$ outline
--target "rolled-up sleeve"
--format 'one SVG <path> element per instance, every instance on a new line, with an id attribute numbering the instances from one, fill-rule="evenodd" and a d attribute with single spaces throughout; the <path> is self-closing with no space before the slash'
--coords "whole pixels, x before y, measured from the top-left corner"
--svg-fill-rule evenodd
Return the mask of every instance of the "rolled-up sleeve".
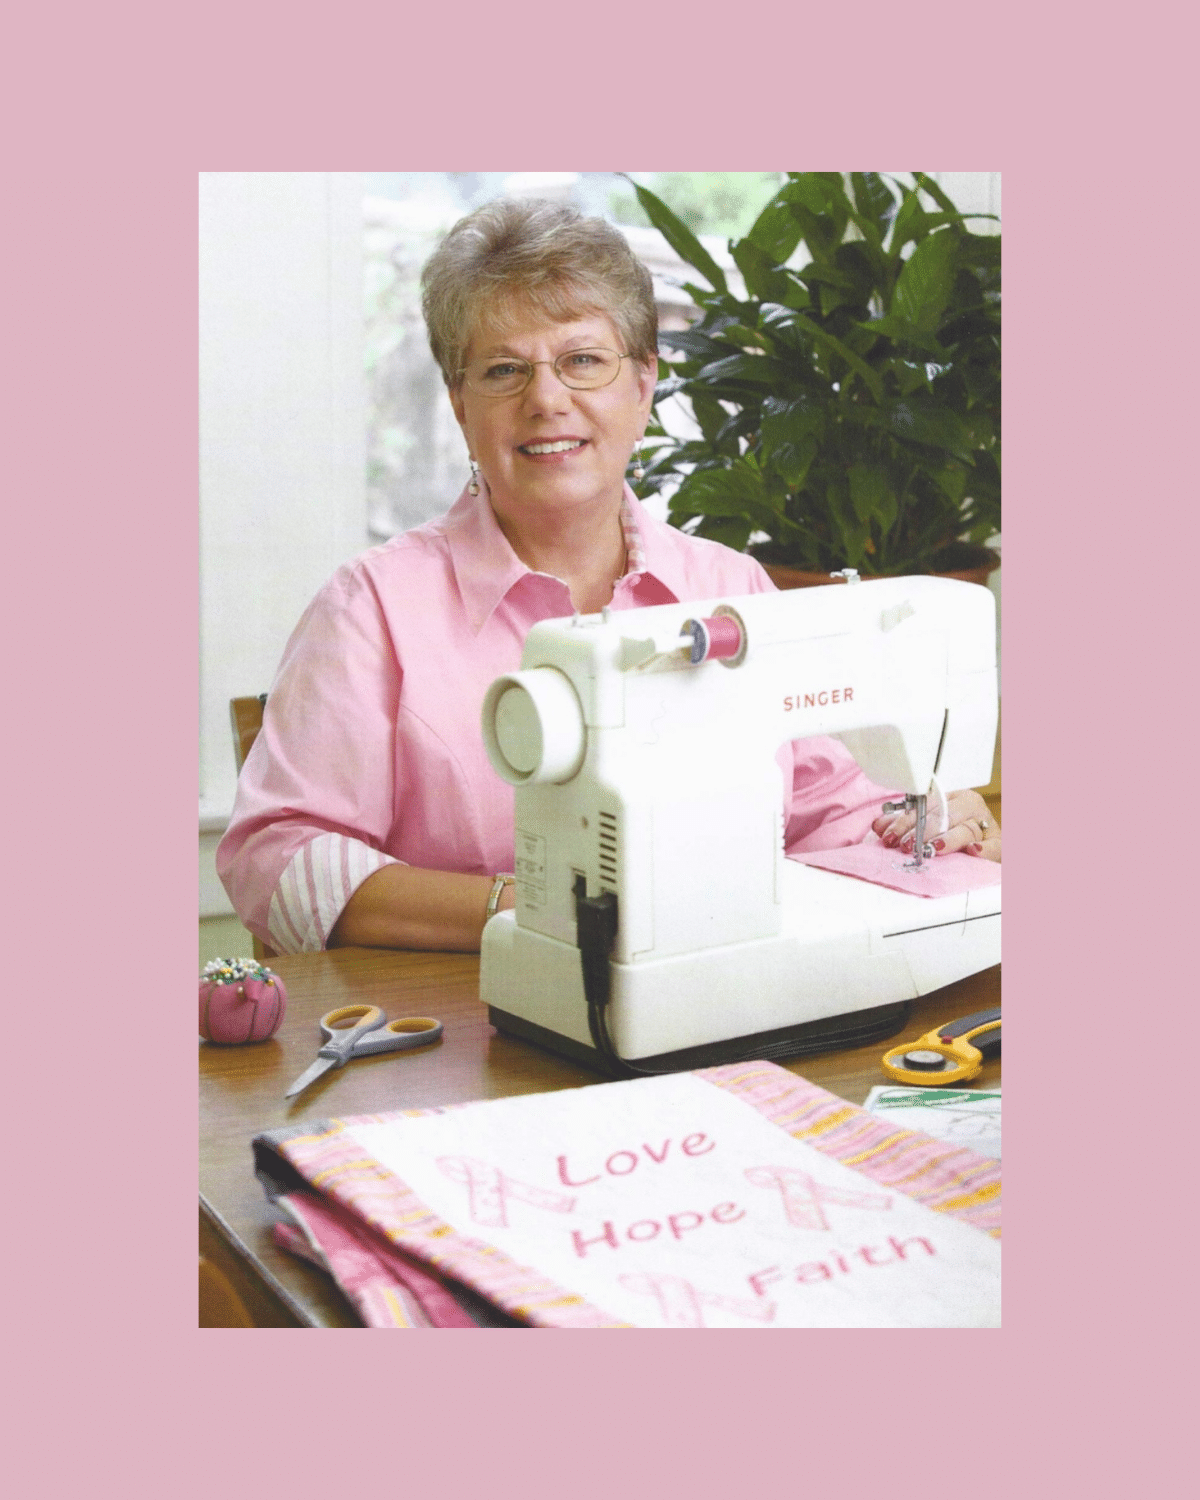
<path id="1" fill-rule="evenodd" d="M 217 871 L 244 925 L 279 952 L 321 949 L 350 896 L 368 876 L 396 859 L 384 851 L 395 815 L 396 722 L 402 671 L 369 575 L 352 565 L 338 572 L 312 603 L 291 635 L 265 707 L 262 728 L 242 768 L 231 822 L 216 852 Z"/>

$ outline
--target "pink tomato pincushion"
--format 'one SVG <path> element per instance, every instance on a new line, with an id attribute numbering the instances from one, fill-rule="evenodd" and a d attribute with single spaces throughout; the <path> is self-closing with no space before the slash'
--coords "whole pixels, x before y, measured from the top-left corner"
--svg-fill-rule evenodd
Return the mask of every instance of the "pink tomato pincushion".
<path id="1" fill-rule="evenodd" d="M 234 1045 L 265 1040 L 275 1033 L 283 1020 L 286 1007 L 286 989 L 278 975 L 253 959 L 233 959 L 217 958 L 206 964 L 200 977 L 199 994 L 199 1032 L 202 1037 L 216 1044 Z"/>

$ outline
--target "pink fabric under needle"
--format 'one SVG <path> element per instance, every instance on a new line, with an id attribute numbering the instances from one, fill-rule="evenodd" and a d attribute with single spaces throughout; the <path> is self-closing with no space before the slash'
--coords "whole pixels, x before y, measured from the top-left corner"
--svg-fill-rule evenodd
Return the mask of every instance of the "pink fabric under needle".
<path id="1" fill-rule="evenodd" d="M 1001 883 L 1001 868 L 998 863 L 958 852 L 940 855 L 924 862 L 919 872 L 908 867 L 913 855 L 877 842 L 868 842 L 845 847 L 788 855 L 799 862 L 847 875 L 903 892 L 928 897 L 952 895 Z"/>

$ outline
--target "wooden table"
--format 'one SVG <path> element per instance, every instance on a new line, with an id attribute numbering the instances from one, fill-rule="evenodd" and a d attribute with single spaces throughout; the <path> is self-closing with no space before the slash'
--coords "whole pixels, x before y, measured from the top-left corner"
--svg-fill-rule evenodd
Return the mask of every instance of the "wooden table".
<path id="1" fill-rule="evenodd" d="M 597 1074 L 494 1031 L 478 998 L 479 958 L 471 955 L 344 949 L 271 959 L 288 990 L 288 1011 L 280 1032 L 265 1043 L 242 1047 L 200 1045 L 200 1252 L 226 1276 L 258 1326 L 358 1326 L 352 1309 L 325 1274 L 276 1247 L 270 1234 L 276 1215 L 253 1173 L 250 1144 L 254 1134 L 288 1124 L 407 1107 L 419 1107 L 575 1087 L 600 1081 Z M 283 1100 L 284 1089 L 313 1061 L 320 1039 L 318 1017 L 338 1005 L 375 1002 L 392 1015 L 433 1015 L 445 1024 L 442 1042 L 421 1051 L 360 1059 L 329 1073 L 292 1102 Z M 888 1082 L 879 1065 L 883 1051 L 900 1041 L 913 1040 L 941 1022 L 1000 1004 L 1000 970 L 997 966 L 913 1003 L 909 1025 L 892 1041 L 782 1064 L 853 1103 L 863 1103 L 871 1086 Z M 999 1085 L 1000 1060 L 986 1062 L 977 1086 Z"/>

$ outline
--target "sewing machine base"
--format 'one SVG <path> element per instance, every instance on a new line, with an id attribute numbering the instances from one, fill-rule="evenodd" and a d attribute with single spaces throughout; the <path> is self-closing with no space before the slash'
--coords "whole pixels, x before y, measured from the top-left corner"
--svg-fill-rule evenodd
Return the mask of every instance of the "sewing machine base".
<path id="1" fill-rule="evenodd" d="M 874 1044 L 897 1035 L 907 1023 L 912 1002 L 906 1000 L 809 1022 L 637 1059 L 637 1066 L 655 1071 L 681 1071 L 749 1060 L 798 1058 Z M 489 1004 L 488 1021 L 501 1032 L 533 1044 L 607 1076 L 615 1076 L 609 1064 L 595 1048 Z"/>

